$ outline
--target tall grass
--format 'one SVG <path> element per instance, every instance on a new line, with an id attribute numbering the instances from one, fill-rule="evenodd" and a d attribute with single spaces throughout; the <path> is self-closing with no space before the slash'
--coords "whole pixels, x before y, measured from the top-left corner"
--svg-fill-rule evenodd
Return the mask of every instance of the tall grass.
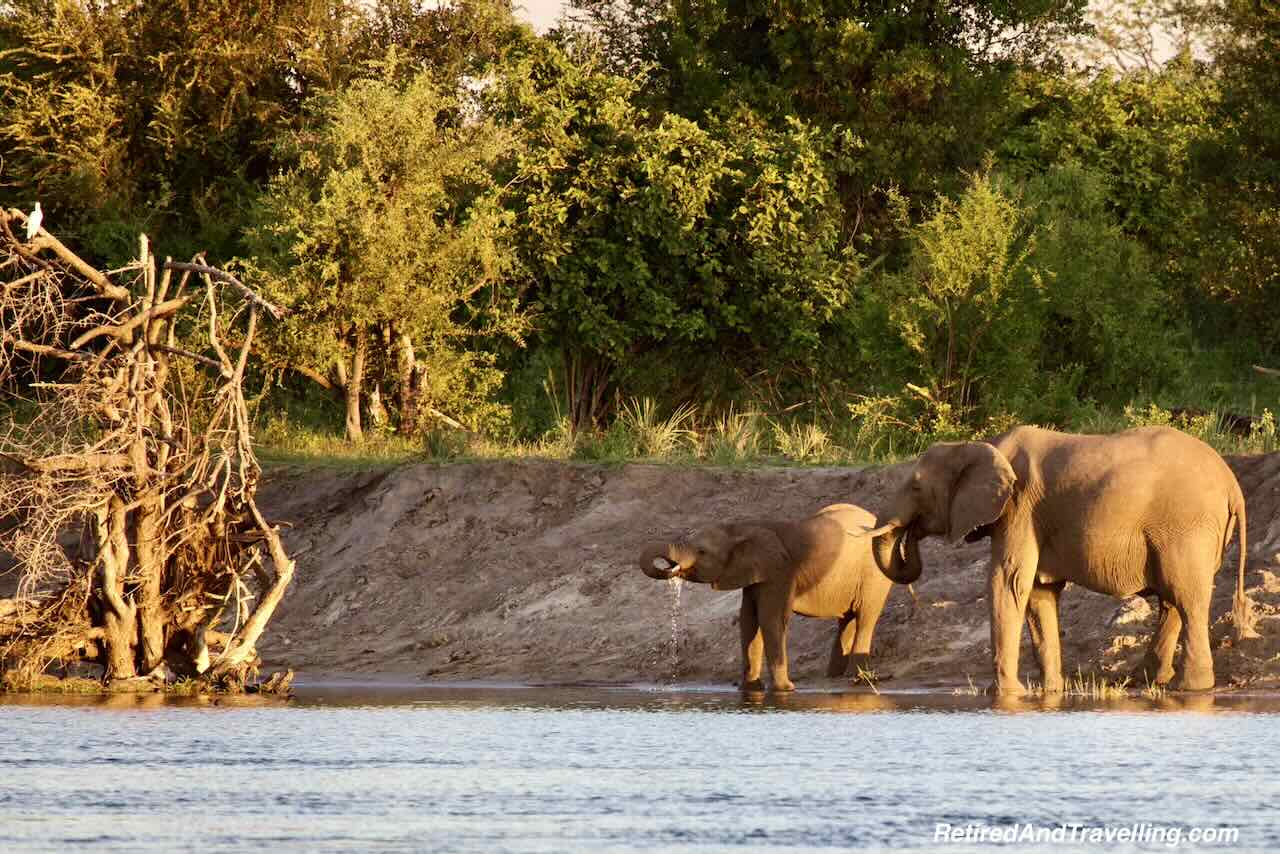
<path id="1" fill-rule="evenodd" d="M 761 426 L 765 419 L 760 413 L 750 410 L 741 412 L 731 405 L 724 413 L 712 419 L 708 430 L 703 434 L 701 445 L 704 458 L 716 465 L 731 465 L 745 462 L 758 458 L 761 454 L 764 441 Z"/>
<path id="2" fill-rule="evenodd" d="M 836 457 L 845 456 L 844 449 L 837 451 L 826 431 L 816 423 L 787 425 L 776 423 L 771 423 L 774 446 L 785 459 L 801 463 L 820 463 Z"/>
<path id="3" fill-rule="evenodd" d="M 726 466 L 775 465 L 844 465 L 894 462 L 913 457 L 936 441 L 987 437 L 1013 424 L 1013 419 L 992 420 L 978 428 L 964 427 L 939 413 L 914 421 L 894 414 L 880 399 L 863 399 L 850 407 L 849 418 L 818 417 L 815 413 L 770 415 L 758 409 L 730 406 L 721 410 L 703 410 L 686 403 L 666 412 L 652 397 L 621 402 L 616 419 L 604 429 L 575 430 L 563 416 L 542 436 L 524 440 L 439 429 L 412 438 L 378 431 L 358 445 L 349 444 L 333 426 L 323 427 L 276 413 L 259 420 L 257 435 L 261 458 L 270 462 L 318 462 L 368 466 L 426 459 L 434 461 L 507 458 L 583 460 L 617 464 L 633 461 Z M 1077 432 L 1106 433 L 1143 425 L 1164 424 L 1186 431 L 1225 454 L 1268 453 L 1280 449 L 1280 435 L 1274 414 L 1267 408 L 1245 423 L 1213 410 L 1179 414 L 1150 403 L 1131 405 L 1118 412 L 1088 409 L 1071 423 L 1043 425 Z"/>
<path id="4" fill-rule="evenodd" d="M 690 404 L 681 404 L 667 417 L 660 416 L 658 403 L 651 398 L 633 399 L 623 403 L 618 422 L 631 439 L 635 456 L 663 458 L 677 455 L 684 445 L 694 439 L 697 434 L 691 429 L 697 410 Z"/>

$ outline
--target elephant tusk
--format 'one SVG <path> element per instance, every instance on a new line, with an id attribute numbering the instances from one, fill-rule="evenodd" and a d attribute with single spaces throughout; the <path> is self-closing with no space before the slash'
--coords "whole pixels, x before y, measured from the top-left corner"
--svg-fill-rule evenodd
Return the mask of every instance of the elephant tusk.
<path id="1" fill-rule="evenodd" d="M 862 537 L 878 537 L 895 529 L 896 525 L 888 524 L 875 529 L 865 528 L 858 531 L 848 530 L 846 532 L 849 536 Z"/>

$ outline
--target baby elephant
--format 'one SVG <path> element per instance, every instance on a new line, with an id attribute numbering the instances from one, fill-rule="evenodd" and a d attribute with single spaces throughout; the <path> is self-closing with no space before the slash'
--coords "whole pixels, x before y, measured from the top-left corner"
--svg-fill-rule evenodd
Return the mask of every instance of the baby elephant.
<path id="1" fill-rule="evenodd" d="M 852 504 L 834 504 L 807 518 L 796 521 L 747 521 L 709 527 L 686 539 L 647 547 L 639 563 L 644 574 L 659 579 L 679 577 L 692 582 L 707 583 L 717 590 L 742 590 L 740 625 L 743 660 L 742 690 L 761 690 L 762 651 L 767 655 L 773 691 L 795 690 L 788 674 L 787 633 L 792 613 L 839 620 L 827 676 L 843 676 L 852 660 L 856 666 L 867 666 L 874 628 L 893 584 L 874 561 L 871 540 L 861 534 L 874 526 L 874 515 Z"/>

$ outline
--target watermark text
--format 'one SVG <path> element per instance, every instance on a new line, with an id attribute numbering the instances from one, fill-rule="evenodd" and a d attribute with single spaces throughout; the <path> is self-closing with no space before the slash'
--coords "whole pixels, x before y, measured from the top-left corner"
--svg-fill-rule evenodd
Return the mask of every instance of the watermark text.
<path id="1" fill-rule="evenodd" d="M 1068 822 L 1046 825 L 1030 823 L 990 824 L 970 822 L 965 824 L 935 823 L 933 842 L 1007 844 L 1027 844 L 1042 843 L 1091 845 L 1130 844 L 1164 845 L 1173 848 L 1183 844 L 1231 846 L 1239 843 L 1239 828 L 1223 826 L 1179 826 L 1139 823 L 1120 825 Z"/>

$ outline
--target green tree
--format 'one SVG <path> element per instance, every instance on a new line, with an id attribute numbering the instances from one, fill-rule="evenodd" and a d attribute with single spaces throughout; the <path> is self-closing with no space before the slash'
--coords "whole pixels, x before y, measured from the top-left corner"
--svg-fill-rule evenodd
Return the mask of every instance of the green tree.
<path id="1" fill-rule="evenodd" d="M 997 152 L 1001 164 L 1016 176 L 1030 178 L 1058 166 L 1077 166 L 1105 177 L 1108 200 L 1127 233 L 1140 239 L 1163 264 L 1172 291 L 1185 281 L 1200 252 L 1198 222 L 1204 202 L 1196 183 L 1193 154 L 1215 109 L 1218 87 L 1210 74 L 1184 57 L 1153 73 L 1115 74 L 1107 71 L 1092 79 L 1036 73 L 1021 76 L 1014 99 L 1018 114 Z"/>
<path id="2" fill-rule="evenodd" d="M 940 196 L 924 220 L 909 229 L 909 257 L 902 272 L 886 274 L 871 306 L 874 313 L 884 317 L 905 348 L 909 376 L 919 380 L 928 399 L 961 414 L 981 403 L 989 405 L 1006 389 L 1025 389 L 1035 371 L 1043 302 L 1040 272 L 1029 263 L 1032 235 L 1028 217 L 1015 198 L 1003 191 L 989 172 L 972 174 L 966 190 L 955 200 Z"/>
<path id="3" fill-rule="evenodd" d="M 0 193 L 21 199 L 41 199 L 50 223 L 79 244 L 89 257 L 112 264 L 130 259 L 140 230 L 184 256 L 201 249 L 227 258 L 236 252 L 246 204 L 277 169 L 272 152 L 276 137 L 297 125 L 305 101 L 370 73 L 368 64 L 394 45 L 445 80 L 476 73 L 500 55 L 506 42 L 532 35 L 513 21 L 508 0 L 462 0 L 444 5 L 405 0 L 144 0 L 128 3 L 75 0 L 14 0 L 0 5 Z"/>
<path id="4" fill-rule="evenodd" d="M 1205 57 L 1220 34 L 1211 3 L 1206 0 L 1104 0 L 1090 5 L 1086 18 L 1094 31 L 1073 39 L 1066 52 L 1073 58 L 1089 66 L 1123 72 L 1139 71 L 1155 74 L 1168 62 L 1178 57 Z"/>
<path id="5" fill-rule="evenodd" d="M 383 79 L 358 80 L 336 95 L 311 101 L 304 126 L 285 140 L 282 157 L 295 165 L 272 180 L 257 202 L 257 225 L 249 237 L 255 267 L 267 293 L 291 310 L 272 343 L 274 361 L 344 393 L 348 438 L 362 439 L 361 399 L 373 359 L 393 361 L 402 431 L 415 430 L 421 414 L 478 429 L 501 421 L 506 413 L 491 398 L 500 377 L 492 356 L 476 345 L 481 339 L 520 339 L 527 323 L 504 285 L 513 259 L 505 244 L 511 217 L 496 206 L 491 175 L 492 164 L 509 146 L 508 136 L 480 118 L 456 89 L 443 87 L 427 72 L 402 83 L 394 62 Z"/>
<path id="6" fill-rule="evenodd" d="M 1026 416 L 1057 420 L 1075 404 L 1089 400 L 1121 406 L 1143 392 L 1153 395 L 1171 387 L 1179 378 L 1189 344 L 1185 314 L 1179 311 L 1176 298 L 1164 286 L 1147 249 L 1124 230 L 1112 206 L 1114 195 L 1104 174 L 1075 165 L 1061 165 L 1027 178 L 1019 196 L 1036 236 L 1027 263 L 1042 272 L 1044 314 L 1038 340 L 1025 343 L 1037 353 L 1038 376 L 1046 380 L 1022 391 L 1020 409 Z"/>
<path id="7" fill-rule="evenodd" d="M 1142 394 L 1156 395 L 1177 386 L 1190 342 L 1186 319 L 1169 296 L 1142 243 L 1124 231 L 1114 210 L 1106 175 L 1068 164 L 1025 179 L 980 172 L 957 200 L 939 199 L 925 220 L 909 229 L 908 262 L 902 272 L 885 275 L 883 285 L 867 303 L 862 327 L 874 350 L 863 357 L 906 369 L 880 373 L 881 382 L 914 384 L 933 416 L 976 427 L 985 418 L 1009 416 L 1045 423 L 1070 421 L 1076 410 L 1098 404 L 1121 405 Z M 894 338 L 876 340 L 869 327 L 882 323 Z"/>
<path id="8" fill-rule="evenodd" d="M 749 104 L 765 120 L 777 124 L 794 115 L 823 128 L 845 129 L 860 147 L 839 178 L 847 232 L 867 235 L 875 244 L 887 236 L 883 189 L 891 185 L 918 207 L 940 190 L 956 189 L 960 172 L 977 168 L 1004 128 L 1004 112 L 1011 74 L 1023 64 L 1052 58 L 1063 38 L 1083 31 L 1084 0 L 1049 0 L 898 3 L 837 0 L 748 0 L 726 3 L 663 2 L 659 0 L 573 0 L 573 5 L 616 68 L 645 74 L 648 102 L 698 121 Z"/>
<path id="9" fill-rule="evenodd" d="M 1236 307 L 1236 334 L 1243 333 L 1256 343 L 1266 358 L 1275 359 L 1280 353 L 1280 321 L 1274 309 L 1280 293 L 1280 61 L 1280 5 L 1272 0 L 1224 0 L 1217 8 L 1225 31 L 1216 56 L 1222 95 L 1210 119 L 1210 129 L 1197 155 L 1197 177 L 1208 189 L 1208 215 L 1202 219 L 1207 264 L 1201 270 L 1201 290 Z"/>
<path id="10" fill-rule="evenodd" d="M 344 30 L 351 26 L 355 6 L 341 3 L 243 2 L 239 0 L 189 0 L 185 2 L 96 3 L 75 0 L 17 0 L 0 10 L 0 146 L 6 161 L 0 180 L 6 190 L 41 198 L 52 223 L 71 233 L 96 257 L 116 261 L 132 252 L 138 230 L 146 230 L 182 255 L 203 248 L 226 252 L 238 206 L 251 182 L 266 176 L 269 139 L 311 91 L 328 86 L 346 67 Z"/>
<path id="11" fill-rule="evenodd" d="M 846 300 L 856 262 L 841 238 L 829 136 L 795 119 L 776 131 L 747 111 L 705 126 L 674 114 L 655 115 L 637 104 L 639 81 L 611 73 L 545 45 L 514 67 L 495 94 L 495 107 L 519 134 L 506 197 L 519 222 L 520 253 L 541 338 L 562 352 L 574 424 L 592 425 L 610 404 L 610 392 L 648 353 L 683 345 L 704 354 L 718 351 L 777 366 L 789 359 L 807 359 L 820 344 L 822 327 Z"/>

